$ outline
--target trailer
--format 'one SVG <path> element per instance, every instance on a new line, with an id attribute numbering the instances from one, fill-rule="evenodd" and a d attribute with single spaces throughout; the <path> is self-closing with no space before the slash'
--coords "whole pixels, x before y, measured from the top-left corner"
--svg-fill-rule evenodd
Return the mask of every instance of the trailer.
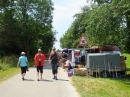
<path id="1" fill-rule="evenodd" d="M 121 74 L 125 74 L 126 70 L 126 65 L 124 60 L 125 60 L 123 56 L 120 56 L 120 54 L 114 54 L 98 53 L 88 53 L 87 55 L 86 66 L 88 73 L 88 74 L 93 76 L 95 75 L 97 77 L 102 77 L 106 78 L 107 77 L 111 77 L 109 76 L 114 77 L 114 76 L 116 77 L 120 77 L 117 75 Z"/>

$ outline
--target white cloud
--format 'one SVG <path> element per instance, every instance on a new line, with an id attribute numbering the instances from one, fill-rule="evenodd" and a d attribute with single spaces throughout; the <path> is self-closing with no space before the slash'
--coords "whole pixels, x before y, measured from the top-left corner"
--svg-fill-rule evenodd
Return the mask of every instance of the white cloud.
<path id="1" fill-rule="evenodd" d="M 59 50 L 60 48 L 59 38 L 67 31 L 68 27 L 70 27 L 71 24 L 73 20 L 73 16 L 77 13 L 81 12 L 81 8 L 85 5 L 88 5 L 86 0 L 65 0 L 57 2 L 58 1 L 54 0 L 54 10 L 53 17 L 54 15 L 53 19 L 53 23 L 54 31 L 55 29 L 58 33 L 56 37 L 57 37 L 58 42 L 56 42 L 54 46 L 58 48 Z M 62 5 L 61 3 L 62 1 Z"/>
<path id="2" fill-rule="evenodd" d="M 54 14 L 53 24 L 54 28 L 56 26 L 58 26 L 65 21 L 69 20 L 68 21 L 71 19 L 72 20 L 74 15 L 77 13 L 79 13 L 81 11 L 81 7 L 85 6 L 83 5 L 87 5 L 87 4 L 86 0 L 81 0 L 83 1 L 79 0 L 68 0 L 68 4 L 67 2 L 64 6 L 62 5 L 63 6 L 58 5 L 54 5 L 55 10 L 54 8 L 54 12 L 53 16 Z"/>

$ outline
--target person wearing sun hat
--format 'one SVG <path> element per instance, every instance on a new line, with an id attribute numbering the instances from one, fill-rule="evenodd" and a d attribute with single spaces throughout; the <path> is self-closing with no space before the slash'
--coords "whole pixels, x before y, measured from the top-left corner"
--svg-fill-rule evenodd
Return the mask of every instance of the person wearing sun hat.
<path id="1" fill-rule="evenodd" d="M 39 79 L 39 74 L 40 72 L 40 76 L 42 80 L 43 69 L 43 66 L 45 66 L 44 62 L 45 64 L 45 59 L 46 59 L 44 54 L 43 54 L 41 49 L 38 49 L 38 53 L 37 54 L 36 53 L 34 57 L 35 65 L 37 69 L 37 79 L 38 77 L 37 81 L 41 81 Z"/>
<path id="2" fill-rule="evenodd" d="M 25 55 L 26 53 L 25 52 L 21 52 L 21 56 L 20 56 L 18 61 L 17 68 L 20 66 L 21 67 L 21 71 L 22 79 L 25 80 L 24 78 L 26 73 L 28 60 L 26 56 Z"/>

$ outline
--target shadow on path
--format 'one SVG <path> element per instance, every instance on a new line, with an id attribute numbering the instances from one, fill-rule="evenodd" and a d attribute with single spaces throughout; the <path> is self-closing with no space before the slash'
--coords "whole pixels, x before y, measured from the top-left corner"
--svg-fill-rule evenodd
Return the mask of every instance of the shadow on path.
<path id="1" fill-rule="evenodd" d="M 61 79 L 57 79 L 60 81 L 68 81 L 70 80 Z"/>
<path id="2" fill-rule="evenodd" d="M 53 80 L 41 79 L 43 80 L 39 80 L 41 81 L 52 82 L 53 82 Z"/>
<path id="3" fill-rule="evenodd" d="M 29 79 L 24 79 L 24 81 L 33 81 L 35 80 Z"/>

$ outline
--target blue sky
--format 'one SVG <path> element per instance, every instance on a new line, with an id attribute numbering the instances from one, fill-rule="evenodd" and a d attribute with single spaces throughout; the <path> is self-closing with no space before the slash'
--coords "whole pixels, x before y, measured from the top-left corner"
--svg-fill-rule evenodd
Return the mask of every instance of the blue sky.
<path id="1" fill-rule="evenodd" d="M 53 4 L 54 2 L 54 6 L 53 17 L 54 15 L 53 20 L 53 24 L 52 24 L 54 28 L 54 30 L 56 30 L 58 32 L 56 36 L 57 42 L 56 41 L 54 46 L 57 48 L 55 49 L 61 49 L 60 45 L 59 40 L 68 29 L 71 25 L 71 24 L 73 21 L 74 20 L 73 17 L 75 14 L 81 12 L 81 8 L 85 5 L 88 5 L 86 0 L 52 0 Z"/>

